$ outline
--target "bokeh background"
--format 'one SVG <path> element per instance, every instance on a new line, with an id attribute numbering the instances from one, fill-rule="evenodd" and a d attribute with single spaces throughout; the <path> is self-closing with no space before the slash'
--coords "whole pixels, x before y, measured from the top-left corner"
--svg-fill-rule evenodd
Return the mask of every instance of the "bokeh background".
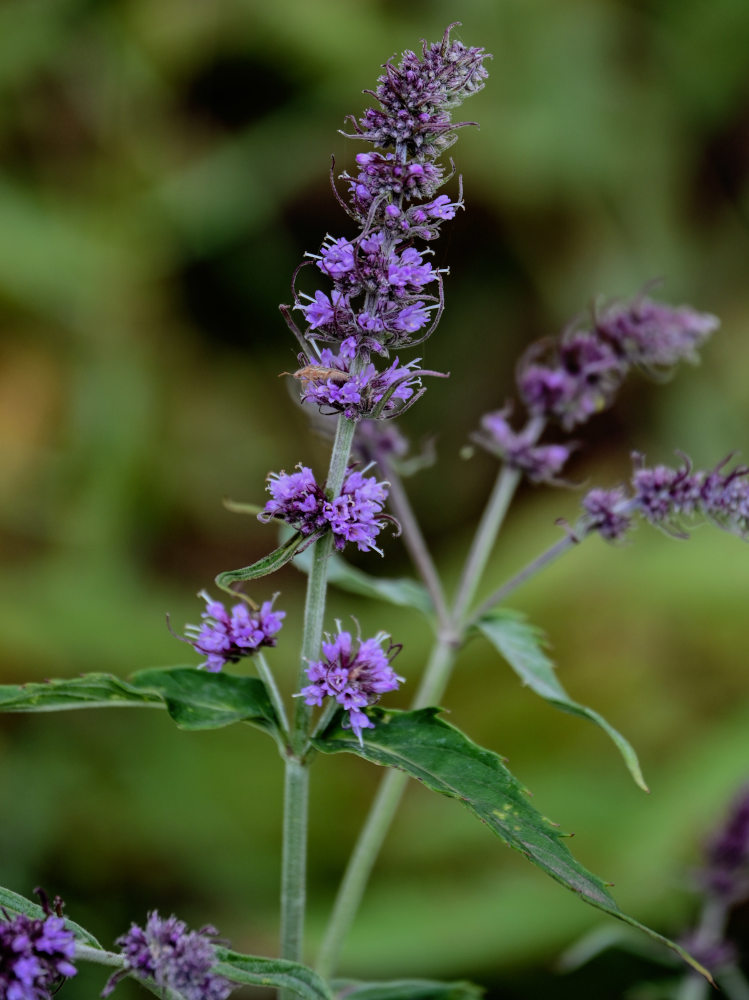
<path id="1" fill-rule="evenodd" d="M 582 429 L 572 478 L 608 486 L 626 474 L 632 447 L 665 462 L 681 447 L 704 467 L 736 448 L 749 455 L 749 69 L 749 6 L 745 0 L 399 0 L 7 0 L 0 8 L 0 548 L 0 678 L 7 683 L 186 662 L 163 620 L 195 621 L 201 604 L 194 596 L 218 571 L 249 563 L 274 545 L 273 531 L 222 509 L 221 496 L 261 502 L 266 472 L 303 461 L 323 470 L 326 452 L 277 374 L 295 368 L 296 347 L 277 311 L 302 254 L 350 226 L 329 192 L 328 165 L 350 166 L 360 146 L 338 134 L 346 114 L 362 111 L 383 59 L 461 19 L 460 38 L 494 52 L 489 85 L 463 109 L 481 128 L 463 130 L 452 152 L 464 180 L 467 211 L 445 228 L 436 260 L 451 269 L 441 330 L 422 350 L 428 367 L 451 371 L 401 423 L 416 443 L 435 434 L 440 462 L 408 483 L 446 579 L 453 579 L 496 469 L 489 456 L 460 457 L 469 430 L 511 393 L 515 359 L 531 340 L 557 331 L 598 293 L 628 297 L 659 276 L 662 297 L 721 315 L 723 325 L 698 368 L 686 367 L 665 387 L 633 378 L 614 409 Z M 668 934 L 678 934 L 696 915 L 690 880 L 702 842 L 749 771 L 748 550 L 741 541 L 705 527 L 684 544 L 643 528 L 619 550 L 593 539 L 517 594 L 516 604 L 547 630 L 566 687 L 610 718 L 636 744 L 653 793 L 638 792 L 602 733 L 537 701 L 478 639 L 467 648 L 446 699 L 453 721 L 508 759 L 541 810 L 572 832 L 579 859 L 612 882 L 622 907 Z M 281 765 L 271 741 L 244 727 L 203 734 L 180 734 L 162 713 L 109 712 L 3 717 L 0 721 L 0 883 L 27 894 L 39 883 L 67 898 L 69 913 L 108 943 L 152 907 L 218 926 L 240 951 L 272 954 L 276 946 Z M 555 978 L 559 952 L 591 927 L 612 925 L 508 851 L 458 806 L 413 786 L 394 827 L 345 955 L 344 972 L 362 977 L 469 977 L 488 985 L 490 998 L 615 996 L 660 973 L 654 964 L 612 952 L 573 976 Z M 310 958 L 343 863 L 380 775 L 356 759 L 332 758 L 314 766 L 311 838 Z M 489 570 L 489 588 L 558 537 L 557 517 L 575 518 L 576 492 L 532 488 L 521 493 Z M 403 610 L 333 593 L 328 617 L 356 615 L 366 633 L 383 627 L 405 644 L 398 668 L 413 680 L 430 648 L 428 626 Z M 288 692 L 295 676 L 303 579 L 290 567 L 270 582 L 290 616 L 272 662 Z M 375 554 L 355 560 L 370 573 L 410 573 L 399 542 L 388 539 L 384 564 Z M 97 996 L 103 976 L 86 972 L 63 989 L 70 1000 Z M 122 1000 L 141 994 L 126 982 Z"/>

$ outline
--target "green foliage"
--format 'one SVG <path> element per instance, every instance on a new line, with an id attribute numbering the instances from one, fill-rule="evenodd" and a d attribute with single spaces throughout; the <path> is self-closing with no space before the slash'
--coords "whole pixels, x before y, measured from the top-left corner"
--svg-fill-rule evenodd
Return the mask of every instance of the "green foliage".
<path id="1" fill-rule="evenodd" d="M 188 730 L 216 729 L 237 722 L 248 722 L 273 734 L 277 731 L 278 721 L 262 681 L 256 678 L 237 676 L 225 673 L 212 673 L 189 667 L 151 668 L 139 671 L 127 682 L 106 674 L 89 674 L 82 677 L 19 685 L 0 686 L 0 712 L 44 712 L 96 707 L 163 707 L 180 729 Z"/>
<path id="2" fill-rule="evenodd" d="M 313 746 L 325 753 L 349 752 L 381 765 L 398 768 L 433 790 L 460 801 L 508 845 L 521 853 L 536 866 L 591 905 L 641 930 L 673 950 L 694 968 L 709 978 L 709 974 L 680 946 L 648 928 L 622 911 L 607 890 L 605 883 L 578 863 L 563 841 L 566 836 L 530 804 L 527 791 L 506 767 L 498 755 L 475 744 L 457 729 L 437 717 L 439 709 L 429 708 L 411 712 L 386 711 L 376 708 L 370 710 L 375 723 L 375 728 L 363 731 L 361 744 L 350 731 L 342 728 L 339 715 Z"/>
<path id="3" fill-rule="evenodd" d="M 553 663 L 544 653 L 545 636 L 541 630 L 528 623 L 524 615 L 509 610 L 501 609 L 486 616 L 477 623 L 477 628 L 489 640 L 524 683 L 545 700 L 566 712 L 592 721 L 607 733 L 619 750 L 635 782 L 645 791 L 649 790 L 644 780 L 636 753 L 629 742 L 597 712 L 571 699 L 557 678 Z"/>
<path id="4" fill-rule="evenodd" d="M 303 542 L 309 542 L 312 536 L 305 536 L 300 533 L 295 533 L 286 541 L 272 552 L 248 566 L 235 570 L 222 572 L 216 576 L 216 584 L 223 590 L 231 594 L 235 594 L 230 585 L 236 582 L 244 582 L 260 578 L 274 573 L 288 563 L 292 559 Z"/>
<path id="5" fill-rule="evenodd" d="M 217 948 L 218 961 L 213 968 L 215 972 L 236 983 L 277 988 L 290 990 L 305 1000 L 333 1000 L 333 996 L 324 980 L 311 969 L 301 964 L 281 959 L 272 959 L 245 955 L 223 948 Z"/>

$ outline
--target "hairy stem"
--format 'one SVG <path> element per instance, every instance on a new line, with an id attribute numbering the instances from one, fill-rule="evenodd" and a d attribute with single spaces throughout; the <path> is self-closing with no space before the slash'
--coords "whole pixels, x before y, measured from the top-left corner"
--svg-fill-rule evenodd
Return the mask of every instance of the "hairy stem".
<path id="1" fill-rule="evenodd" d="M 304 756 L 308 740 L 311 711 L 302 698 L 296 698 L 291 743 L 286 761 L 284 803 L 283 844 L 281 886 L 281 958 L 301 962 L 303 949 L 306 885 L 306 859 L 309 785 L 309 768 Z M 320 654 L 327 587 L 328 559 L 332 550 L 333 538 L 330 532 L 314 543 L 312 564 L 307 585 L 298 690 L 304 685 L 306 666 Z M 339 494 L 344 480 L 355 430 L 356 423 L 341 416 L 338 421 L 331 457 L 326 488 L 331 499 Z M 283 989 L 280 993 L 281 1000 L 292 1000 L 294 993 Z"/>
<path id="2" fill-rule="evenodd" d="M 338 891 L 316 964 L 317 971 L 325 978 L 329 978 L 335 970 L 345 939 L 360 905 L 368 880 L 398 807 L 408 780 L 407 774 L 389 769 L 382 779 L 349 861 Z M 456 654 L 455 648 L 440 640 L 434 647 L 420 687 L 414 699 L 413 708 L 423 707 L 441 698 Z"/>

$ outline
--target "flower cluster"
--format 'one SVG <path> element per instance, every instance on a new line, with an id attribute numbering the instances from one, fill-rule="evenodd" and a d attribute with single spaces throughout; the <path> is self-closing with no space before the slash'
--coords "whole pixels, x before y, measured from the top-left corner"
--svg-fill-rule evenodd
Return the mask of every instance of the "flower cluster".
<path id="1" fill-rule="evenodd" d="M 420 376 L 435 373 L 416 370 L 416 362 L 401 366 L 398 359 L 382 372 L 371 362 L 372 355 L 387 357 L 389 351 L 421 343 L 435 330 L 442 311 L 442 274 L 427 260 L 427 251 L 412 244 L 437 239 L 442 223 L 453 218 L 462 204 L 462 187 L 456 200 L 437 191 L 449 178 L 435 160 L 455 138 L 451 111 L 466 97 L 480 90 L 487 75 L 483 64 L 487 56 L 483 49 L 469 48 L 450 38 L 451 24 L 440 43 L 423 46 L 421 56 L 408 50 L 397 66 L 389 61 L 373 92 L 381 107 L 368 109 L 359 120 L 353 119 L 354 135 L 378 148 L 356 155 L 357 170 L 340 175 L 349 190 L 347 202 L 335 191 L 341 204 L 360 229 L 353 238 L 328 236 L 317 253 L 307 255 L 334 287 L 307 294 L 295 291 L 294 308 L 302 313 L 306 324 L 303 332 L 297 331 L 286 307 L 281 307 L 305 348 L 304 366 L 296 375 L 303 384 L 302 397 L 354 419 L 394 417 L 423 394 Z M 337 344 L 335 350 L 319 352 L 318 344 Z"/>
<path id="2" fill-rule="evenodd" d="M 501 458 L 507 465 L 525 474 L 531 482 L 558 482 L 557 478 L 561 472 L 575 446 L 558 444 L 539 445 L 535 443 L 536 435 L 530 424 L 519 433 L 513 430 L 508 420 L 509 406 L 502 410 L 484 415 L 481 421 L 481 431 L 472 435 L 472 439 L 490 452 Z"/>
<path id="3" fill-rule="evenodd" d="M 304 366 L 293 374 L 303 383 L 301 402 L 310 401 L 333 412 L 341 412 L 349 419 L 398 416 L 411 406 L 424 392 L 420 378 L 425 375 L 444 377 L 442 373 L 417 369 L 420 358 L 402 366 L 397 357 L 390 366 L 379 372 L 371 362 L 359 370 L 351 370 L 356 353 L 356 341 L 349 337 L 341 346 L 339 355 L 328 349 L 322 350 L 318 364 L 300 355 L 300 360 L 305 362 Z"/>
<path id="4" fill-rule="evenodd" d="M 44 919 L 37 919 L 21 914 L 11 917 L 3 908 L 0 920 L 0 996 L 6 1000 L 47 1000 L 63 978 L 75 976 L 77 971 L 71 962 L 75 955 L 75 945 L 73 933 L 66 929 L 62 917 L 49 911 Z"/>
<path id="5" fill-rule="evenodd" d="M 163 920 L 156 910 L 149 914 L 145 929 L 133 923 L 129 931 L 117 940 L 127 967 L 110 978 L 101 996 L 107 998 L 122 978 L 131 973 L 139 978 L 152 980 L 163 990 L 172 989 L 187 1000 L 226 1000 L 234 987 L 229 981 L 211 972 L 216 960 L 216 949 L 212 939 L 218 934 L 214 927 L 207 926 L 198 931 L 188 931 L 186 925 L 173 915 Z"/>
<path id="6" fill-rule="evenodd" d="M 259 609 L 253 610 L 244 602 L 236 604 L 228 612 L 223 603 L 213 600 L 204 590 L 199 595 L 206 601 L 206 609 L 201 615 L 203 625 L 186 625 L 186 639 L 200 655 L 207 658 L 200 666 L 212 672 L 220 671 L 226 663 L 233 663 L 263 647 L 272 647 L 276 645 L 276 635 L 280 631 L 286 612 L 273 610 L 273 601 L 264 602 Z"/>
<path id="7" fill-rule="evenodd" d="M 517 377 L 519 393 L 531 415 L 558 421 L 566 430 L 586 421 L 594 414 L 610 405 L 622 382 L 632 367 L 659 372 L 667 370 L 683 360 L 695 361 L 698 346 L 720 325 L 717 317 L 697 312 L 686 306 L 672 307 L 640 296 L 631 303 L 609 305 L 594 317 L 591 329 L 579 329 L 574 323 L 558 340 L 533 345 L 521 361 Z"/>
<path id="8" fill-rule="evenodd" d="M 382 512 L 387 496 L 387 483 L 378 481 L 353 468 L 348 470 L 339 496 L 331 500 L 317 482 L 311 469 L 300 464 L 296 473 L 271 473 L 268 479 L 268 487 L 271 497 L 258 517 L 262 521 L 273 519 L 283 520 L 312 540 L 328 529 L 332 530 L 336 548 L 342 550 L 347 542 L 354 542 L 361 551 L 374 550 L 380 552 L 374 542 L 386 520 L 393 520 Z"/>
<path id="9" fill-rule="evenodd" d="M 593 489 L 583 500 L 587 529 L 599 531 L 608 540 L 615 540 L 623 536 L 632 524 L 633 515 L 637 514 L 675 537 L 687 537 L 684 525 L 698 519 L 704 519 L 749 541 L 749 467 L 738 465 L 726 472 L 727 458 L 711 471 L 693 471 L 691 463 L 685 456 L 682 467 L 674 468 L 665 466 L 645 467 L 642 455 L 634 454 L 635 467 L 629 492 L 621 488 L 610 490 Z"/>
<path id="10" fill-rule="evenodd" d="M 310 684 L 302 689 L 299 694 L 309 706 L 321 706 L 325 697 L 332 697 L 349 713 L 343 728 L 351 728 L 361 743 L 363 729 L 375 727 L 363 709 L 376 703 L 383 693 L 397 689 L 403 678 L 396 675 L 391 666 L 391 660 L 402 647 L 391 645 L 384 651 L 381 644 L 390 637 L 384 633 L 365 640 L 358 638 L 354 640 L 349 632 L 341 631 L 339 622 L 339 632 L 333 639 L 328 635 L 322 645 L 323 659 L 310 663 L 306 671 Z"/>

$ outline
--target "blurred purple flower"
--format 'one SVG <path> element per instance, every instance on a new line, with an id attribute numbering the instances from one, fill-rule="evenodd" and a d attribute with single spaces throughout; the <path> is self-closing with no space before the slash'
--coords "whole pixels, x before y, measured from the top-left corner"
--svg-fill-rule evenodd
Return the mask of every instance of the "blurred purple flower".
<path id="1" fill-rule="evenodd" d="M 472 434 L 471 438 L 482 447 L 501 458 L 507 465 L 524 473 L 531 482 L 558 482 L 558 477 L 575 446 L 574 444 L 564 445 L 559 444 L 541 445 L 535 444 L 535 432 L 529 426 L 519 432 L 513 430 L 508 420 L 509 406 L 502 410 L 484 415 L 481 420 L 481 431 Z"/>

